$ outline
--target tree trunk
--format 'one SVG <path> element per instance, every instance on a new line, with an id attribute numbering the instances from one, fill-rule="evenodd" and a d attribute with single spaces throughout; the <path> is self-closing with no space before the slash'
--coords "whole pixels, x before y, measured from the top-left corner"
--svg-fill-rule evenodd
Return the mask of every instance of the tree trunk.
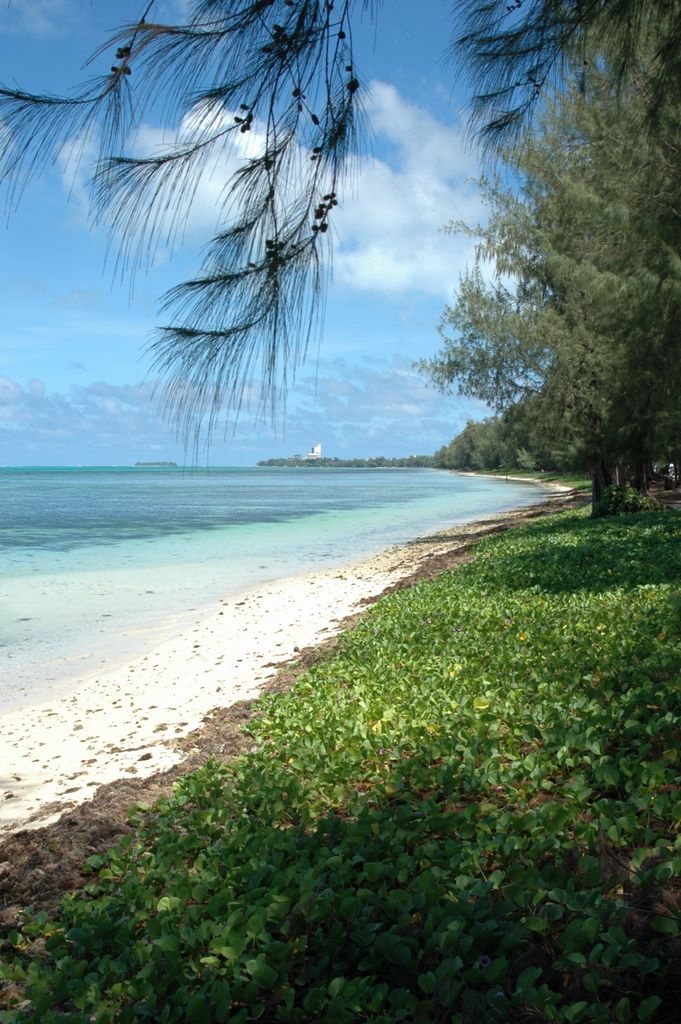
<path id="1" fill-rule="evenodd" d="M 634 469 L 634 475 L 633 484 L 640 494 L 644 495 L 648 495 L 648 489 L 649 481 L 647 469 L 647 462 L 640 458 L 636 463 Z"/>
<path id="2" fill-rule="evenodd" d="M 600 456 L 593 462 L 591 475 L 592 479 L 592 511 L 598 501 L 602 495 L 606 487 L 610 485 L 612 481 L 612 475 L 602 456 Z"/>

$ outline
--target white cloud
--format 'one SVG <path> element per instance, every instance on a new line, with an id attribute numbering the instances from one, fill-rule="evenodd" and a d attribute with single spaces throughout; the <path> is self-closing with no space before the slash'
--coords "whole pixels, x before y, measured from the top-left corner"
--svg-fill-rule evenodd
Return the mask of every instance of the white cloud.
<path id="1" fill-rule="evenodd" d="M 402 149 L 405 171 L 418 174 L 424 173 L 447 180 L 459 180 L 477 173 L 477 165 L 474 158 L 464 143 L 464 136 L 459 127 L 453 128 L 443 124 L 422 108 L 406 102 L 392 85 L 381 82 L 372 82 L 369 88 L 370 97 L 368 112 L 375 132 L 384 136 Z"/>
<path id="2" fill-rule="evenodd" d="M 390 150 L 385 160 L 363 159 L 356 167 L 358 183 L 356 199 L 344 202 L 336 222 L 341 242 L 334 261 L 336 279 L 357 289 L 391 293 L 415 291 L 447 299 L 461 272 L 472 259 L 471 240 L 442 233 L 444 223 L 460 219 L 473 224 L 481 218 L 483 209 L 476 187 L 468 181 L 479 170 L 464 145 L 463 132 L 439 123 L 427 112 L 403 100 L 395 88 L 380 82 L 372 84 L 368 111 L 379 148 Z"/>
<path id="3" fill-rule="evenodd" d="M 5 376 L 0 376 L 0 406 L 10 407 L 22 399 L 23 395 L 23 391 L 17 383 Z"/>
<path id="4" fill-rule="evenodd" d="M 234 174 L 244 163 L 263 149 L 264 137 L 255 124 L 249 133 L 230 131 L 200 153 L 198 161 L 185 165 L 173 176 L 160 174 L 150 180 L 146 194 L 154 197 L 153 216 L 146 217 L 147 208 L 141 205 L 137 224 L 125 222 L 126 234 L 122 236 L 113 231 L 112 237 L 133 260 L 146 268 L 167 264 L 174 251 L 186 243 L 195 248 L 209 242 L 218 231 L 223 229 L 229 217 L 228 188 Z M 216 135 L 224 128 L 234 128 L 234 112 L 225 109 L 219 113 L 213 106 L 203 107 L 199 104 L 189 111 L 175 131 L 142 123 L 130 140 L 130 153 L 137 159 L 152 158 L 188 147 L 208 134 Z"/>
<path id="5" fill-rule="evenodd" d="M 431 453 L 458 433 L 469 418 L 478 419 L 490 414 L 483 403 L 470 399 L 448 397 L 427 386 L 424 378 L 402 360 L 396 359 L 389 363 L 379 362 L 352 365 L 343 360 L 334 360 L 319 368 L 317 375 L 304 377 L 290 390 L 287 421 L 290 429 L 295 425 L 296 434 L 302 437 L 324 434 L 327 453 L 338 457 L 421 454 Z"/>
<path id="6" fill-rule="evenodd" d="M 55 437 L 72 442 L 81 447 L 94 446 L 159 431 L 158 419 L 153 411 L 148 388 L 128 386 L 118 387 L 99 382 L 83 388 L 73 388 L 68 396 L 56 392 L 48 393 L 42 381 L 33 377 L 25 387 L 3 376 L 0 380 L 0 417 L 8 434 L 4 440 L 15 444 L 21 441 L 37 449 L 48 448 Z"/>
<path id="7" fill-rule="evenodd" d="M 277 429 L 245 410 L 237 421 L 227 418 L 223 428 L 217 428 L 209 456 L 213 464 L 252 464 L 259 459 L 307 450 L 312 442 L 322 438 L 326 454 L 339 457 L 398 456 L 433 452 L 460 431 L 468 418 L 481 418 L 489 412 L 475 400 L 448 398 L 426 386 L 422 378 L 402 361 L 350 364 L 340 359 L 321 365 L 317 374 L 303 377 L 289 391 L 286 414 L 281 404 Z M 178 443 L 172 428 L 160 420 L 153 403 L 151 386 L 117 386 L 101 381 L 82 387 L 74 387 L 66 394 L 48 391 L 37 378 L 24 386 L 6 377 L 0 377 L 0 443 L 5 461 L 10 464 L 119 464 L 150 458 L 190 459 L 204 456 L 206 451 L 188 452 Z"/>
<path id="8" fill-rule="evenodd" d="M 64 25 L 64 18 L 69 6 L 66 0 L 11 0 L 10 4 L 5 4 L 6 9 L 3 13 L 0 34 L 7 33 L 27 32 L 39 36 L 49 36 L 62 34 Z"/>
<path id="9" fill-rule="evenodd" d="M 466 150 L 462 131 L 437 121 L 432 115 L 404 100 L 393 86 L 374 81 L 367 111 L 382 159 L 364 158 L 348 162 L 347 180 L 358 184 L 342 191 L 334 218 L 337 245 L 334 260 L 334 279 L 354 289 L 390 294 L 414 292 L 448 299 L 461 271 L 472 258 L 471 240 L 443 233 L 442 226 L 457 218 L 473 223 L 482 218 L 483 209 L 476 186 L 468 180 L 479 171 L 473 157 Z M 251 133 L 230 133 L 228 144 L 220 143 L 208 157 L 201 172 L 187 177 L 187 188 L 169 188 L 157 206 L 155 237 L 160 244 L 156 261 L 164 261 L 175 243 L 201 244 L 209 240 L 225 220 L 226 189 L 234 171 L 263 147 L 263 137 L 256 120 Z M 187 115 L 174 136 L 150 125 L 140 126 L 133 143 L 134 156 L 148 157 L 191 141 L 209 118 L 213 132 L 221 122 L 231 126 L 233 113 L 226 110 L 216 117 L 214 108 L 207 114 L 198 106 Z M 306 155 L 301 150 L 296 157 L 304 164 Z"/>

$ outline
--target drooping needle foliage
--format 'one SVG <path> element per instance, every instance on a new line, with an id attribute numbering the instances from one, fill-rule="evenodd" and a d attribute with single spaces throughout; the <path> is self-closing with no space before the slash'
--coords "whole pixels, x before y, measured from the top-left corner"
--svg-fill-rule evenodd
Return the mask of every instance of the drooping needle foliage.
<path id="1" fill-rule="evenodd" d="M 360 82 L 353 65 L 351 13 L 369 3 L 359 0 L 330 3 L 313 0 L 204 0 L 193 3 L 186 25 L 160 24 L 152 20 L 154 3 L 149 3 L 137 23 L 124 26 L 92 60 L 101 61 L 110 50 L 115 60 L 105 75 L 91 79 L 81 90 L 65 98 L 0 88 L 4 143 L 0 171 L 12 206 L 32 174 L 57 157 L 65 145 L 97 145 L 99 153 L 91 182 L 95 217 L 108 224 L 124 265 L 148 262 L 158 247 L 173 243 L 203 177 L 209 172 L 228 181 L 217 201 L 215 236 L 207 249 L 201 275 L 177 287 L 165 298 L 172 325 L 162 329 L 152 347 L 153 364 L 163 381 L 162 401 L 181 427 L 210 429 L 221 406 L 238 405 L 253 374 L 262 381 L 262 398 L 271 398 L 302 359 L 320 313 L 330 229 L 349 154 L 360 145 Z M 133 130 L 149 109 L 161 110 L 171 131 L 162 152 L 138 154 Z"/>
<path id="2" fill-rule="evenodd" d="M 678 101 L 681 87 L 681 3 L 677 0 L 644 3 L 639 0 L 455 0 L 456 35 L 450 51 L 457 67 L 467 76 L 473 86 L 472 125 L 487 145 L 495 146 L 515 141 L 531 127 L 534 113 L 549 87 L 562 89 L 568 83 L 586 84 L 593 69 L 599 68 L 593 52 L 607 56 L 613 86 L 626 86 L 645 72 L 647 79 L 645 114 L 642 120 L 655 134 L 659 129 L 659 117 L 669 101 Z"/>

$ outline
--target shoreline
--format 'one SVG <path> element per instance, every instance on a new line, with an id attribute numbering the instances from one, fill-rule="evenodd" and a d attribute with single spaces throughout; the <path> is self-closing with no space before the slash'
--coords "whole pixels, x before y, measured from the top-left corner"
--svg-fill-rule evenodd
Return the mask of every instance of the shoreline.
<path id="1" fill-rule="evenodd" d="M 458 475 L 474 478 L 478 477 L 487 479 L 502 480 L 510 482 L 525 483 L 541 486 L 548 490 L 564 493 L 571 492 L 575 489 L 569 485 L 553 480 L 546 480 L 539 477 L 529 477 L 470 470 L 451 470 Z"/>
<path id="2" fill-rule="evenodd" d="M 480 537 L 558 510 L 575 500 L 568 488 L 537 504 L 448 528 L 339 568 L 283 579 L 222 600 L 217 611 L 202 615 L 180 633 L 156 646 L 154 650 L 110 671 L 85 678 L 74 691 L 44 703 L 21 708 L 0 717 L 0 840 L 55 826 L 64 815 L 85 815 L 104 791 L 116 791 L 105 798 L 133 804 L 152 779 L 183 774 L 213 751 L 208 735 L 218 719 L 238 719 L 253 700 L 269 689 L 286 687 L 276 680 L 288 666 L 300 669 L 324 643 L 347 627 L 352 617 L 384 593 L 408 585 L 465 558 L 464 550 Z M 240 743 L 232 736 L 227 746 Z"/>
<path id="3" fill-rule="evenodd" d="M 100 532 L 99 520 L 87 514 L 79 536 L 61 535 L 58 519 L 52 536 L 48 522 L 35 539 L 21 545 L 22 524 L 19 518 L 16 552 L 10 554 L 0 596 L 7 602 L 6 669 L 0 680 L 0 715 L 65 695 L 86 679 L 131 660 L 173 637 L 216 607 L 220 599 L 286 578 L 342 566 L 408 540 L 417 531 L 428 532 L 488 513 L 491 504 L 508 508 L 542 499 L 536 488 L 490 478 L 477 480 L 446 470 L 400 471 L 397 477 L 404 485 L 389 484 L 386 495 L 373 470 L 347 488 L 342 471 L 321 488 L 287 477 L 283 484 L 255 482 L 236 473 L 236 506 L 220 510 L 220 495 L 230 492 L 233 482 L 211 481 L 206 492 L 207 520 L 203 510 L 189 513 L 193 488 L 173 483 L 170 494 L 181 503 L 166 525 L 156 521 L 148 537 L 150 483 L 144 487 L 140 527 Z M 284 504 L 280 509 L 276 495 L 280 486 L 285 487 Z M 40 492 L 31 487 L 27 498 L 33 502 Z M 375 516 L 372 501 L 377 500 L 381 510 Z M 120 501 L 113 488 L 110 498 Z"/>
<path id="4" fill-rule="evenodd" d="M 221 600 L 209 613 L 203 608 L 180 632 L 144 653 L 109 670 L 85 676 L 70 692 L 40 703 L 9 710 L 0 717 L 0 838 L 22 828 L 39 828 L 56 820 L 62 813 L 88 800 L 99 786 L 128 777 L 143 778 L 174 766 L 183 756 L 176 743 L 200 726 L 208 712 L 256 697 L 281 664 L 293 658 L 298 650 L 318 643 L 341 629 L 340 624 L 376 586 L 389 586 L 400 572 L 383 554 L 346 567 L 281 579 Z M 310 608 L 323 609 L 318 618 L 310 614 Z"/>

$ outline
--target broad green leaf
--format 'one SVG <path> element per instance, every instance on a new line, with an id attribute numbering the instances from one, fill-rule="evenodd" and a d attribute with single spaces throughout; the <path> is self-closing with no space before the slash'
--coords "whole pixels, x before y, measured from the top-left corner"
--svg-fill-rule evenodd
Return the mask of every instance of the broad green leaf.
<path id="1" fill-rule="evenodd" d="M 652 917 L 651 922 L 651 927 L 658 932 L 664 935 L 671 936 L 676 936 L 679 932 L 679 923 L 669 917 L 658 915 Z"/>
<path id="2" fill-rule="evenodd" d="M 637 1014 L 639 1021 L 644 1022 L 644 1024 L 651 1019 L 657 1009 L 661 1005 L 662 1000 L 659 996 L 653 995 L 642 1001 L 638 1008 Z"/>
<path id="3" fill-rule="evenodd" d="M 276 983 L 278 976 L 278 972 L 272 967 L 259 957 L 254 960 L 251 960 L 246 963 L 246 968 L 253 979 L 257 983 L 259 987 L 266 988 L 270 988 Z"/>

